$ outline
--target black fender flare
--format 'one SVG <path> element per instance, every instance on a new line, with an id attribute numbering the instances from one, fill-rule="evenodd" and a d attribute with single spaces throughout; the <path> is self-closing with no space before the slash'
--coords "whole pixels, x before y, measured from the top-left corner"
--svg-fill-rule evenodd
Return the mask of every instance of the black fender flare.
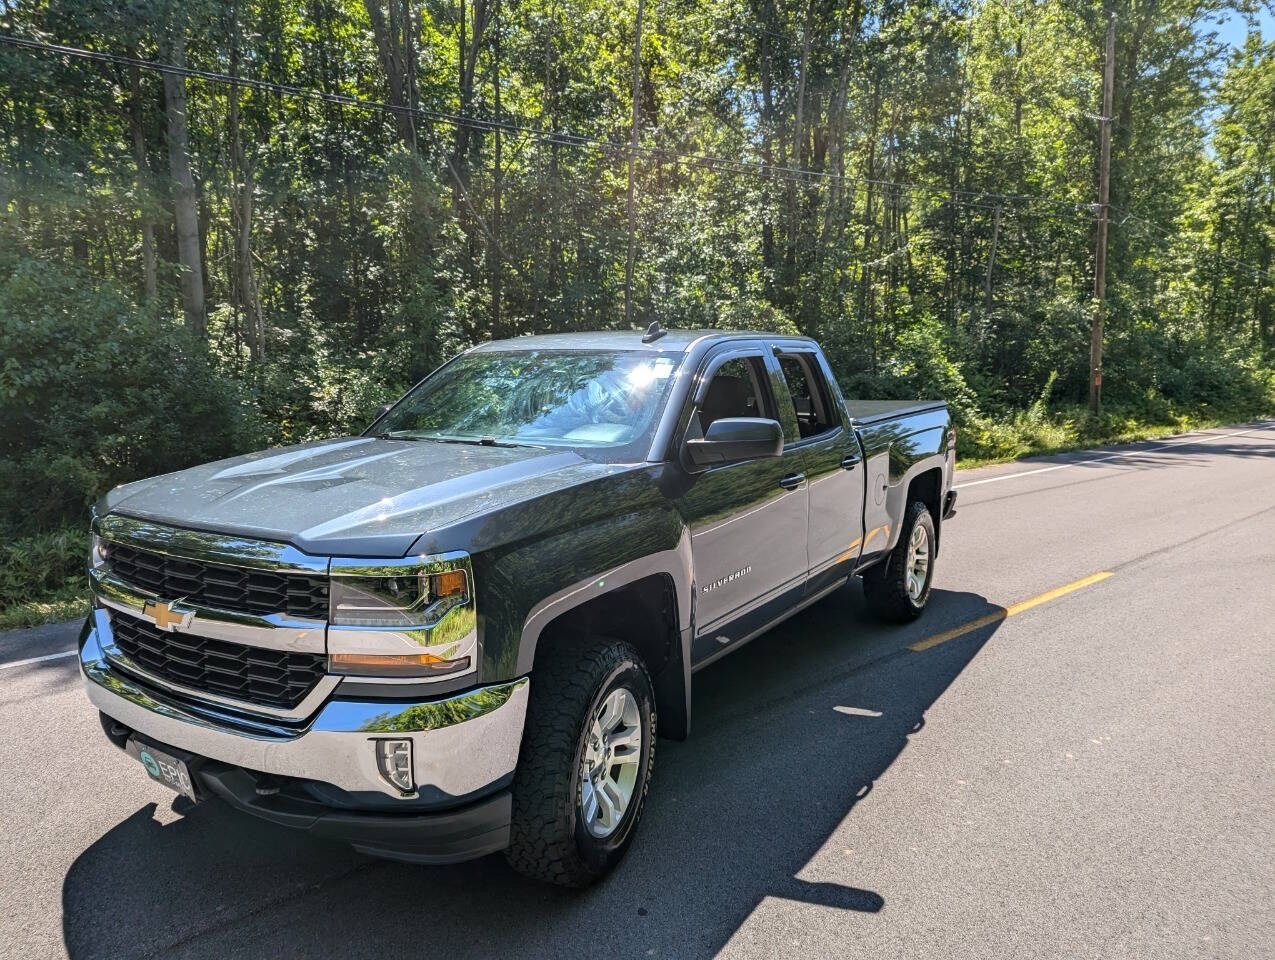
<path id="1" fill-rule="evenodd" d="M 660 709 L 660 725 L 662 734 L 680 740 L 689 734 L 691 711 L 691 642 L 693 634 L 693 570 L 689 530 L 684 528 L 676 544 L 670 549 L 656 552 L 595 573 L 556 591 L 535 604 L 524 621 L 518 651 L 517 674 L 531 674 L 541 636 L 550 623 L 574 609 L 638 581 L 654 576 L 665 576 L 671 581 L 675 599 L 678 655 L 671 657 L 666 665 L 652 677 Z"/>

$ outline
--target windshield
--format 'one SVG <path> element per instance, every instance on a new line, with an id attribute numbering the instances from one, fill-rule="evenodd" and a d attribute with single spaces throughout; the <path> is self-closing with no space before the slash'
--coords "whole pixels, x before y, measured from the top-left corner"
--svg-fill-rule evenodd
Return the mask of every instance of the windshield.
<path id="1" fill-rule="evenodd" d="M 613 454 L 649 437 L 681 356 L 640 351 L 588 351 L 528 350 L 468 353 L 455 359 L 410 392 L 376 426 L 378 433 L 404 437 L 505 442 L 604 450 Z M 622 451 L 627 457 L 638 460 L 646 454 L 635 449 Z"/>

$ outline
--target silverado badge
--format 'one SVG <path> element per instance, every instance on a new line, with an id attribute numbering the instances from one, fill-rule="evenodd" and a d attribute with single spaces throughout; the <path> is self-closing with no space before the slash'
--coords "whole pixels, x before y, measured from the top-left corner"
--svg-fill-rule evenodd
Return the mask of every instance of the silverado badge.
<path id="1" fill-rule="evenodd" d="M 752 567 L 749 565 L 713 582 L 707 584 L 702 587 L 702 592 L 706 594 L 751 573 Z"/>
<path id="2" fill-rule="evenodd" d="M 172 603 L 156 601 L 146 601 L 142 613 L 152 619 L 156 627 L 169 632 L 187 628 L 190 624 L 194 616 L 194 611 L 179 609 Z"/>

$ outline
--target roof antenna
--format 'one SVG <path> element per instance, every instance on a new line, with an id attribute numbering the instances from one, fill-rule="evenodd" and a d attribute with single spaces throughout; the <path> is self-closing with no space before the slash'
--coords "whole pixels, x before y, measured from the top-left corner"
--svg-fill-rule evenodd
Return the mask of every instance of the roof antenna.
<path id="1" fill-rule="evenodd" d="M 642 338 L 642 342 L 648 344 L 656 341 L 666 335 L 667 331 L 663 329 L 659 321 L 657 320 L 650 324 L 646 332 Z"/>

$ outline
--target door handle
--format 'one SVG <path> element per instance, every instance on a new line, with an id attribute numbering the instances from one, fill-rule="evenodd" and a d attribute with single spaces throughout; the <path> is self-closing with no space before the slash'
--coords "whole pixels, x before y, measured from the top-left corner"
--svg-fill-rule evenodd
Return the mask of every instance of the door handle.
<path id="1" fill-rule="evenodd" d="M 779 485 L 785 489 L 792 490 L 800 486 L 805 480 L 804 474 L 800 473 L 796 473 L 785 476 L 779 480 Z"/>
<path id="2" fill-rule="evenodd" d="M 861 458 L 857 455 L 849 455 L 841 461 L 840 465 L 843 469 L 850 470 L 854 469 L 860 461 Z"/>

